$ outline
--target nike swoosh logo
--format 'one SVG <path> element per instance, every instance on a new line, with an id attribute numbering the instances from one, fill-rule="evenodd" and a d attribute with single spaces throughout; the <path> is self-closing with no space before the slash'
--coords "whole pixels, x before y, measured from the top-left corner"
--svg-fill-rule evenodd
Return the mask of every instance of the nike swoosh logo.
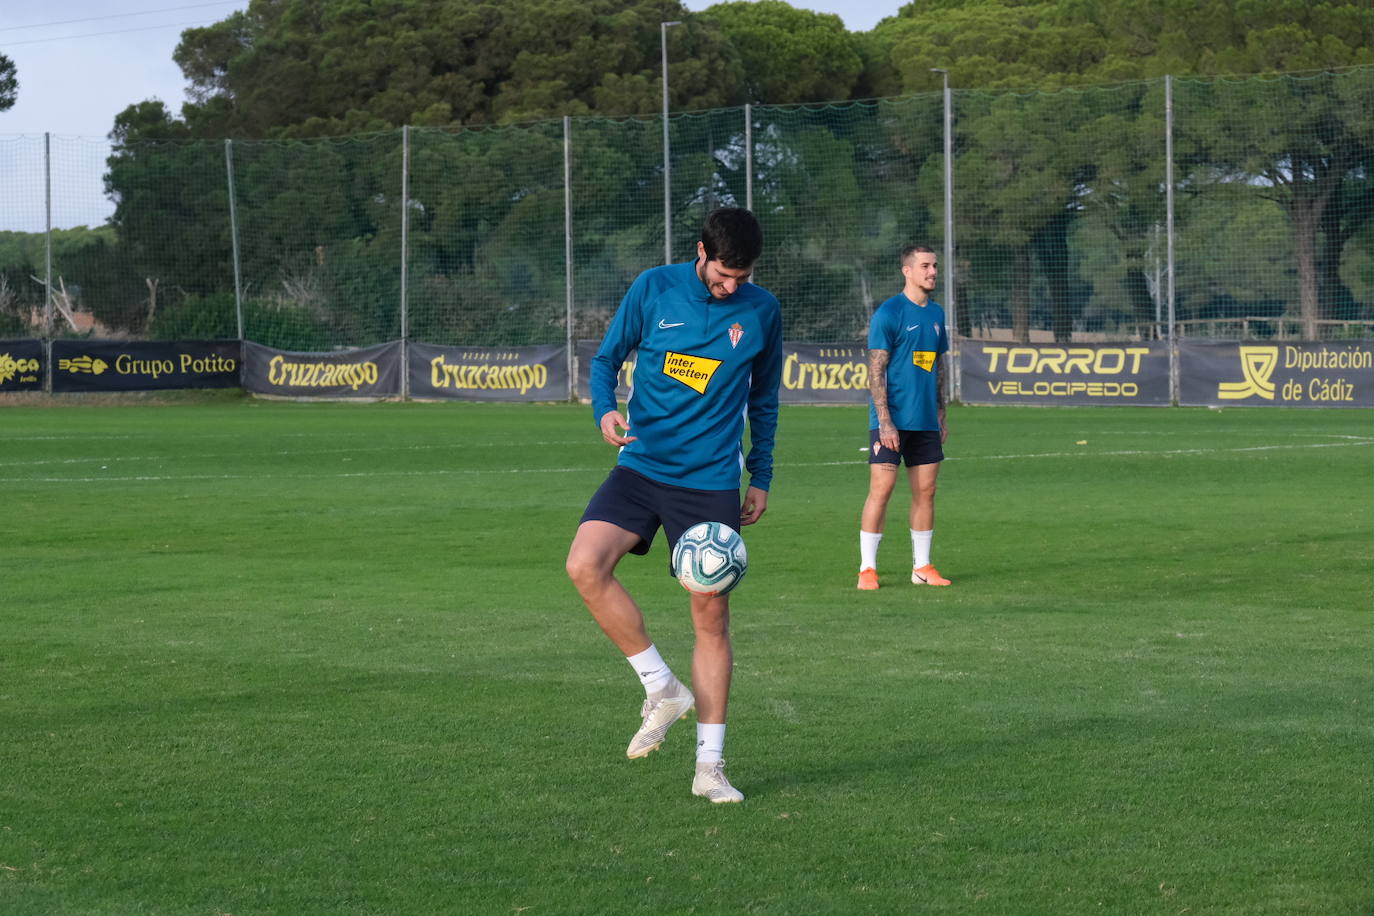
<path id="1" fill-rule="evenodd" d="M 686 322 L 668 323 L 662 318 L 657 326 L 661 329 L 669 329 L 684 325 Z"/>
<path id="2" fill-rule="evenodd" d="M 905 329 L 908 331 L 911 331 L 916 329 L 920 327 L 919 323 L 918 325 L 909 326 Z"/>

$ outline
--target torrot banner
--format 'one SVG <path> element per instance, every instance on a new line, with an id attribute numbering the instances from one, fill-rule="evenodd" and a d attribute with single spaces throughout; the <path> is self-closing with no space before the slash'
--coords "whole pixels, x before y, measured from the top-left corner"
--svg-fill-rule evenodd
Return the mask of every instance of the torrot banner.
<path id="1" fill-rule="evenodd" d="M 1180 404 L 1192 406 L 1259 406 L 1374 407 L 1374 340 L 1345 343 L 1308 342 L 1267 344 L 1183 340 L 1179 344 L 1180 372 Z"/>
<path id="2" fill-rule="evenodd" d="M 845 404 L 866 405 L 868 401 L 868 377 L 866 348 L 858 345 L 800 344 L 783 343 L 784 359 L 779 398 L 781 404 Z M 590 399 L 590 367 L 600 342 L 583 340 L 576 343 L 577 367 L 577 393 L 580 398 Z M 632 352 L 620 368 L 618 375 L 617 398 L 622 401 L 628 397 L 633 380 L 636 354 Z"/>
<path id="3" fill-rule="evenodd" d="M 410 396 L 417 399 L 440 398 L 485 401 L 566 401 L 568 397 L 567 347 L 559 345 L 499 348 L 471 347 L 445 347 L 412 342 L 409 351 Z"/>
<path id="4" fill-rule="evenodd" d="M 395 341 L 369 347 L 333 352 L 300 352 L 279 350 L 246 341 L 244 347 L 243 387 L 252 393 L 291 397 L 358 398 L 370 399 L 400 397 L 402 343 Z"/>
<path id="5" fill-rule="evenodd" d="M 43 341 L 33 339 L 22 340 L 0 340 L 0 392 L 41 390 L 43 377 Z"/>
<path id="6" fill-rule="evenodd" d="M 961 399 L 968 404 L 992 404 L 1130 406 L 1166 406 L 1170 405 L 1168 344 L 1163 342 L 1139 342 L 1120 344 L 1045 345 L 965 340 L 960 346 Z"/>
<path id="7" fill-rule="evenodd" d="M 239 388 L 241 362 L 240 343 L 236 340 L 145 342 L 56 339 L 52 343 L 52 392 L 140 391 L 195 388 Z"/>

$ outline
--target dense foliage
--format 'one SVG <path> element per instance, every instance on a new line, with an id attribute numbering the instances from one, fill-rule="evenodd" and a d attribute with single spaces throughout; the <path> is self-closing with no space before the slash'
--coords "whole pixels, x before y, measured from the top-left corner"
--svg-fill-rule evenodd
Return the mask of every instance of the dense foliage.
<path id="1" fill-rule="evenodd" d="M 323 346 L 399 336 L 402 212 L 408 214 L 405 265 L 412 336 L 439 342 L 508 343 L 562 340 L 568 303 L 563 263 L 563 115 L 569 115 L 576 335 L 595 337 L 628 279 L 663 256 L 660 23 L 681 21 L 666 32 L 670 76 L 673 257 L 688 257 L 693 233 L 707 207 L 752 200 L 772 243 L 760 277 L 786 300 L 793 339 L 858 340 L 867 311 L 897 283 L 891 258 L 905 241 L 943 239 L 941 67 L 953 87 L 960 330 L 1007 328 L 1019 340 L 1038 327 L 1065 341 L 1075 333 L 1154 334 L 1162 300 L 1166 104 L 1164 74 L 1172 75 L 1179 317 L 1295 316 L 1312 335 L 1321 319 L 1374 317 L 1374 267 L 1364 252 L 1374 230 L 1374 72 L 1374 8 L 1359 2 L 1124 0 L 929 0 L 907 4 L 868 33 L 848 33 L 838 17 L 795 9 L 782 0 L 720 3 L 696 14 L 672 0 L 253 0 L 246 10 L 185 33 L 175 55 L 194 99 L 176 113 L 154 100 L 131 105 L 116 118 L 106 187 L 116 205 L 110 233 L 86 253 L 82 301 L 112 329 L 157 333 L 191 303 L 221 303 L 234 284 L 227 173 L 234 173 L 242 291 L 270 327 L 314 327 Z M 752 185 L 746 186 L 744 103 L 751 103 Z M 32 265 L 0 261 L 17 284 Z M 402 148 L 409 143 L 407 194 L 402 198 Z M 1253 74 L 1330 69 L 1273 80 Z"/>

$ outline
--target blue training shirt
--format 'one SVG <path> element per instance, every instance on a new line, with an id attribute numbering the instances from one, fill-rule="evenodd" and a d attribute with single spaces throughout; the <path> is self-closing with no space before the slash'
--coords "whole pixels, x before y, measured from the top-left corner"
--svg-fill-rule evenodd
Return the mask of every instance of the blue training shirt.
<path id="1" fill-rule="evenodd" d="M 782 360 L 780 304 L 770 292 L 751 283 L 742 283 L 727 300 L 713 301 L 693 262 L 654 267 L 640 274 L 624 297 L 591 364 L 590 381 L 594 418 L 598 426 L 603 415 L 617 408 L 615 389 L 618 371 L 631 351 L 638 351 L 627 415 L 631 426 L 627 435 L 638 437 L 620 450 L 619 464 L 660 482 L 698 489 L 739 489 L 742 463 L 749 470 L 751 485 L 767 491 L 771 482 Z M 749 421 L 751 446 L 747 461 L 741 461 L 746 412 Z"/>
<path id="2" fill-rule="evenodd" d="M 870 320 L 868 348 L 888 351 L 887 381 L 888 407 L 895 427 L 900 430 L 917 431 L 939 431 L 936 360 L 949 350 L 949 342 L 943 307 L 931 299 L 922 307 L 912 301 L 902 292 L 880 304 Z M 877 412 L 870 399 L 870 430 L 879 427 Z"/>

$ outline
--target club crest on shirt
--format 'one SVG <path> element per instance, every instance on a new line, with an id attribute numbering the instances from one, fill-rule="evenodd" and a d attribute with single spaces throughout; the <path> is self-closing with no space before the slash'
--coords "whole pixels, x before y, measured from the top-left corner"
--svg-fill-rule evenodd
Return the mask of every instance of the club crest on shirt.
<path id="1" fill-rule="evenodd" d="M 681 382 L 699 393 L 704 394 L 713 376 L 722 363 L 722 360 L 669 351 L 665 353 L 663 371 L 665 375 Z"/>
<path id="2" fill-rule="evenodd" d="M 729 338 L 733 349 L 737 347 L 745 332 L 740 323 L 736 322 L 728 330 Z"/>

